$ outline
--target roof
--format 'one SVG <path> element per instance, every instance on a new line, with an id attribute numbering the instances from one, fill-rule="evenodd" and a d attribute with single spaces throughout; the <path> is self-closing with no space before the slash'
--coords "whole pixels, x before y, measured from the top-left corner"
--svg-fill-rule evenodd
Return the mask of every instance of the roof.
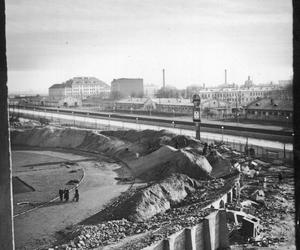
<path id="1" fill-rule="evenodd" d="M 143 78 L 120 78 L 118 79 L 113 79 L 112 84 L 115 83 L 130 83 L 134 82 L 141 83 L 143 82 Z"/>
<path id="2" fill-rule="evenodd" d="M 72 87 L 73 84 L 92 84 L 99 85 L 103 87 L 110 88 L 110 86 L 104 82 L 94 77 L 75 77 L 68 80 L 67 81 L 60 84 L 53 84 L 49 89 L 57 88 L 61 88 Z"/>
<path id="3" fill-rule="evenodd" d="M 249 110 L 249 109 L 260 110 L 274 110 L 272 111 L 281 110 L 285 110 L 292 111 L 293 109 L 293 104 L 292 100 L 282 99 L 262 98 L 264 99 L 257 100 L 249 104 L 246 108 Z"/>
<path id="4" fill-rule="evenodd" d="M 151 98 L 152 102 L 157 103 L 155 104 L 172 105 L 180 105 L 193 106 L 193 104 L 190 99 L 176 98 Z M 150 99 L 148 98 L 130 98 L 128 99 L 123 99 L 116 102 L 121 103 L 129 103 L 133 104 L 144 103 Z"/>

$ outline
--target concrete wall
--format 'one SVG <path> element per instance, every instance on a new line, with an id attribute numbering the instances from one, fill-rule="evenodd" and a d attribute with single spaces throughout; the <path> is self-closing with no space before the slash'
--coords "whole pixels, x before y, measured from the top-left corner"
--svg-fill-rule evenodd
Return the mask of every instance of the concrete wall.
<path id="1" fill-rule="evenodd" d="M 214 250 L 225 247 L 229 247 L 228 232 L 226 220 L 226 210 L 220 210 L 212 213 L 206 217 L 205 217 L 203 221 L 197 225 L 189 228 L 186 228 L 169 236 L 167 239 L 162 240 L 157 243 L 142 249 L 145 250 Z"/>

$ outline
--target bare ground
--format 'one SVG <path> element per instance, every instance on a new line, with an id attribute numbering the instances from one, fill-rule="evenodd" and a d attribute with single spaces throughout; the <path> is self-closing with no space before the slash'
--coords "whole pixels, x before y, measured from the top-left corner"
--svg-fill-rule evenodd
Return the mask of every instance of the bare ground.
<path id="1" fill-rule="evenodd" d="M 98 160 L 91 160 L 79 162 L 79 166 L 84 170 L 85 175 L 79 187 L 80 199 L 79 203 L 73 202 L 65 202 L 55 201 L 31 212 L 16 217 L 14 221 L 16 249 L 41 249 L 51 246 L 56 239 L 56 232 L 77 223 L 101 210 L 106 203 L 113 198 L 119 196 L 123 191 L 127 190 L 129 185 L 118 185 L 115 179 L 117 175 L 114 170 L 115 170 L 121 166 L 115 163 L 110 163 L 105 161 L 101 162 L 98 155 Z M 51 152 L 51 157 L 67 157 L 69 160 L 78 159 L 78 155 L 68 154 L 65 153 Z M 37 164 L 37 159 L 33 158 L 34 164 Z M 70 198 L 72 199 L 74 193 L 70 192 Z M 26 162 L 30 165 L 30 160 Z M 57 186 L 57 191 L 61 186 Z M 43 153 L 41 150 L 39 153 Z"/>

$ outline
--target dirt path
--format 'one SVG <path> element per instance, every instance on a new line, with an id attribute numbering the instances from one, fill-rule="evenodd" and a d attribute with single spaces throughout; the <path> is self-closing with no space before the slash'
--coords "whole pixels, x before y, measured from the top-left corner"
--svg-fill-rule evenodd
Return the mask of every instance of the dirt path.
<path id="1" fill-rule="evenodd" d="M 85 172 L 85 176 L 79 187 L 80 199 L 79 203 L 71 202 L 66 203 L 56 202 L 51 203 L 46 206 L 26 214 L 16 217 L 14 222 L 15 230 L 15 239 L 16 249 L 41 249 L 47 247 L 55 240 L 54 236 L 55 232 L 63 229 L 68 226 L 78 223 L 84 219 L 100 211 L 107 202 L 118 195 L 129 187 L 129 185 L 118 185 L 115 180 L 116 174 L 111 167 L 108 168 L 106 164 L 101 164 L 101 166 L 94 161 L 80 162 Z M 71 192 L 70 197 L 72 200 L 73 196 L 73 192 Z M 118 168 L 116 164 L 114 168 Z"/>

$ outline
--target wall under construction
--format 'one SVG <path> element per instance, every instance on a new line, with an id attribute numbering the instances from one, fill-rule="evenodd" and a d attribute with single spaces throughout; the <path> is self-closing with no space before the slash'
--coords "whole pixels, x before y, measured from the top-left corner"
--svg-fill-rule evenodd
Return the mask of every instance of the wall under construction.
<path id="1" fill-rule="evenodd" d="M 155 244 L 151 246 L 145 248 L 142 250 L 183 250 L 181 249 L 190 250 L 215 250 L 219 248 L 224 248 L 229 247 L 229 242 L 228 231 L 226 221 L 226 210 L 220 210 L 212 213 L 204 218 L 204 220 L 199 224 L 190 228 L 186 228 L 178 232 L 171 235 L 166 239 L 162 240 Z"/>

